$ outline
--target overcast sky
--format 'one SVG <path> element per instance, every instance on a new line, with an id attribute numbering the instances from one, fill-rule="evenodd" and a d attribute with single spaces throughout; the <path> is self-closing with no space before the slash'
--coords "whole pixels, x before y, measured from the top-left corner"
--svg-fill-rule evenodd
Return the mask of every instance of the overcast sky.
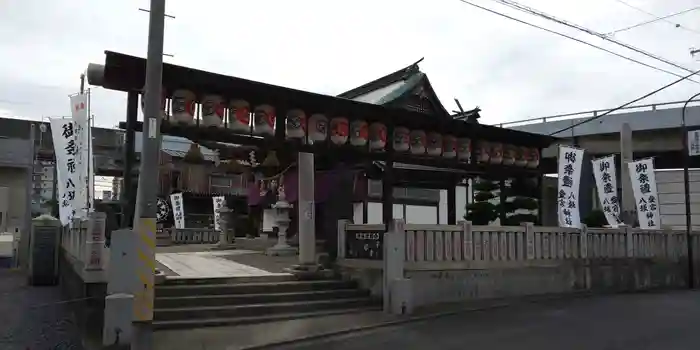
<path id="1" fill-rule="evenodd" d="M 481 106 L 485 124 L 609 107 L 624 103 L 677 78 L 653 70 L 563 38 L 484 12 L 455 0 L 215 0 L 167 0 L 167 12 L 177 17 L 166 21 L 165 52 L 176 56 L 166 62 L 327 94 L 337 94 L 380 77 L 425 57 L 420 65 L 448 110 L 455 109 L 453 98 L 457 96 L 465 107 Z M 66 115 L 69 111 L 68 94 L 78 91 L 80 74 L 90 62 L 102 63 L 105 49 L 145 57 L 148 14 L 137 10 L 149 7 L 149 0 L 2 0 L 0 6 L 0 115 L 37 119 L 47 116 Z M 604 33 L 654 18 L 613 0 L 521 0 L 523 4 Z M 690 58 L 689 47 L 700 47 L 700 34 L 660 22 L 617 34 L 617 39 L 650 51 L 697 71 L 700 63 Z M 583 33 L 504 7 L 489 0 L 470 1 L 573 36 L 680 74 L 685 72 Z M 113 126 L 125 118 L 126 94 L 97 89 L 93 93 L 93 112 L 98 126 Z M 660 16 L 698 6 L 698 0 L 624 0 Z M 684 100 L 700 89 L 700 85 L 685 81 L 649 99 L 648 102 Z M 673 22 L 700 31 L 700 10 L 673 18 Z"/>

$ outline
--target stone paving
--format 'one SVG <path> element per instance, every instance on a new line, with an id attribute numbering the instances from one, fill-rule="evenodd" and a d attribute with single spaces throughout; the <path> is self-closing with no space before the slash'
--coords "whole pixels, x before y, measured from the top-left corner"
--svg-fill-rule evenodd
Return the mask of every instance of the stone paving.
<path id="1" fill-rule="evenodd" d="M 270 271 L 258 268 L 229 259 L 228 257 L 253 254 L 259 255 L 252 251 L 238 250 L 233 250 L 229 251 L 213 251 L 191 252 L 169 253 L 157 253 L 156 258 L 159 263 L 164 265 L 180 277 L 197 277 L 201 278 L 224 277 L 237 277 L 266 276 L 279 274 Z"/>
<path id="2" fill-rule="evenodd" d="M 34 287 L 26 285 L 26 276 L 24 272 L 16 270 L 0 269 L 0 316 L 1 320 L 0 333 L 0 350 L 83 350 L 77 325 L 67 302 L 62 300 L 58 286 Z"/>

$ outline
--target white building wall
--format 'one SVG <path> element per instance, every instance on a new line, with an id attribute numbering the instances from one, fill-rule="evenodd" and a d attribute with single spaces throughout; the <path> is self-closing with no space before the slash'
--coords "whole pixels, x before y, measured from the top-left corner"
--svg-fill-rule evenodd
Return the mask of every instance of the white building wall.
<path id="1" fill-rule="evenodd" d="M 406 223 L 417 224 L 447 224 L 447 190 L 440 190 L 440 202 L 435 206 L 428 206 L 393 204 L 393 218 L 398 219 L 404 219 Z M 456 209 L 455 222 L 463 220 L 466 213 L 466 208 L 467 200 L 471 197 L 469 192 L 465 186 L 458 186 L 456 189 Z M 383 207 L 382 203 L 374 202 L 368 202 L 366 223 L 371 224 L 379 224 L 383 223 L 382 214 Z M 354 207 L 354 219 L 356 223 L 363 223 L 363 210 L 362 203 L 356 203 Z"/>
<path id="2" fill-rule="evenodd" d="M 659 198 L 659 207 L 662 227 L 666 227 L 676 229 L 685 229 L 686 226 L 683 170 L 656 170 L 657 189 Z M 694 229 L 700 229 L 700 169 L 694 169 L 689 172 L 690 188 L 690 203 L 691 221 Z"/>

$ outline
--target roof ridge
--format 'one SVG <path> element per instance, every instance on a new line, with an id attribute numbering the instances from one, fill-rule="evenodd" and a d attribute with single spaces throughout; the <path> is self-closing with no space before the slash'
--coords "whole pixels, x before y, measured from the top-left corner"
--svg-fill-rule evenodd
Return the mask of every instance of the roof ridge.
<path id="1" fill-rule="evenodd" d="M 409 65 L 391 73 L 342 93 L 336 96 L 343 98 L 352 99 L 365 93 L 371 91 L 373 91 L 391 84 L 398 81 L 408 79 L 413 73 L 421 73 L 418 64 L 424 60 L 424 57 Z"/>

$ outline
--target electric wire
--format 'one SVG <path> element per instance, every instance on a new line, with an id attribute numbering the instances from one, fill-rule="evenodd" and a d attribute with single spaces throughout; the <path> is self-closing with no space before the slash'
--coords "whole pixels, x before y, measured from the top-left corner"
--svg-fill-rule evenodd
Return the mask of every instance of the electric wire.
<path id="1" fill-rule="evenodd" d="M 583 32 L 590 35 L 597 37 L 648 57 L 691 73 L 694 71 L 679 64 L 652 53 L 631 45 L 612 38 L 607 35 L 562 19 L 553 16 L 533 8 L 521 4 L 515 1 L 509 0 L 490 0 L 492 1 L 519 11 L 543 18 L 554 22 Z"/>
<path id="2" fill-rule="evenodd" d="M 596 120 L 639 101 L 651 96 L 676 84 L 691 77 L 696 74 L 700 73 L 700 70 L 699 70 L 692 73 L 674 81 L 640 97 L 605 112 L 599 115 L 591 117 L 587 119 L 557 131 L 548 135 L 552 136 L 565 131 L 569 130 L 586 123 Z"/>
<path id="3" fill-rule="evenodd" d="M 482 10 L 514 21 L 555 35 L 566 38 L 610 54 L 629 61 L 652 69 L 658 71 L 675 76 L 680 78 L 683 77 L 682 75 L 651 65 L 627 56 L 615 52 L 577 38 L 549 29 L 525 21 L 502 13 L 476 4 L 466 0 L 457 0 L 463 3 Z M 689 81 L 700 85 L 700 82 L 690 79 L 686 79 Z"/>
<path id="4" fill-rule="evenodd" d="M 674 17 L 680 15 L 700 9 L 700 6 L 685 10 L 673 13 L 669 15 L 663 16 L 659 16 L 640 8 L 630 4 L 625 1 L 621 0 L 613 0 L 628 7 L 635 10 L 650 16 L 654 17 L 656 19 L 647 21 L 631 26 L 610 32 L 606 35 L 613 35 L 617 33 L 625 31 L 639 27 L 659 21 L 662 21 L 672 25 L 677 28 L 685 30 L 696 34 L 700 34 L 700 31 L 690 28 L 684 26 L 680 24 L 669 21 L 668 18 Z"/>

